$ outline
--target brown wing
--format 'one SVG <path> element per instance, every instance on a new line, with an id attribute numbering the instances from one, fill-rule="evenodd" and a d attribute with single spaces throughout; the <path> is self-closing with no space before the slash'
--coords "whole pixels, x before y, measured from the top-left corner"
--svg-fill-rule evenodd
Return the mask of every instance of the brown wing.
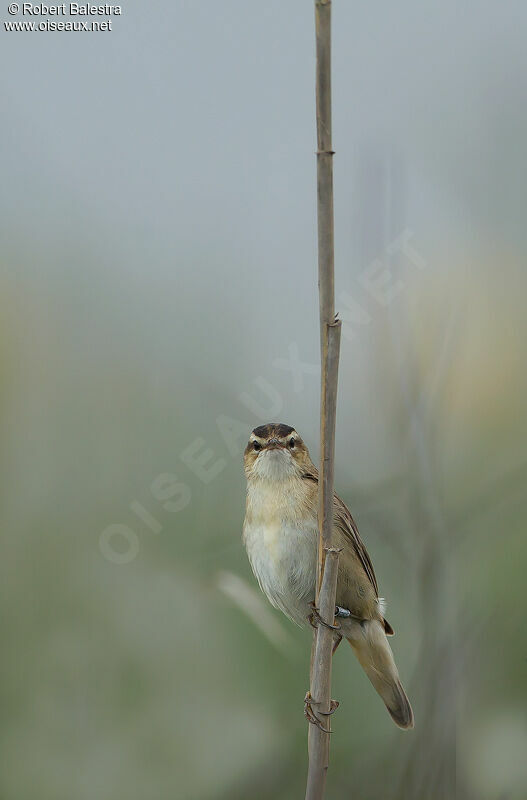
<path id="1" fill-rule="evenodd" d="M 360 537 L 357 526 L 344 502 L 334 493 L 334 521 L 336 526 L 345 536 L 350 541 L 361 564 L 378 597 L 378 586 L 372 563 L 368 553 Z M 314 466 L 304 473 L 303 478 L 318 483 L 318 471 Z"/>
<path id="2" fill-rule="evenodd" d="M 355 522 L 351 514 L 341 498 L 334 494 L 334 520 L 336 526 L 346 537 L 350 541 L 369 580 L 374 588 L 376 597 L 378 597 L 378 586 L 372 562 L 366 549 L 361 539 Z"/>
<path id="3" fill-rule="evenodd" d="M 335 525 L 339 530 L 351 544 L 365 573 L 373 587 L 377 598 L 378 598 L 378 586 L 372 562 L 366 549 L 360 537 L 357 526 L 351 514 L 341 498 L 334 494 L 334 519 Z M 313 481 L 318 484 L 318 470 L 312 465 L 303 475 L 304 479 Z M 393 635 L 394 631 L 387 620 L 383 618 L 385 633 L 389 636 Z"/>

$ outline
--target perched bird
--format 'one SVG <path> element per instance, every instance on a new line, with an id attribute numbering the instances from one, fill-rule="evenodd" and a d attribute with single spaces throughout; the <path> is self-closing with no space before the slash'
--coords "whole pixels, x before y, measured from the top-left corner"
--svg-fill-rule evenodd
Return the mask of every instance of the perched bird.
<path id="1" fill-rule="evenodd" d="M 247 480 L 247 499 L 243 533 L 243 539 L 253 571 L 262 589 L 272 604 L 299 625 L 305 625 L 313 609 L 317 568 L 318 536 L 318 472 L 311 460 L 307 447 L 293 427 L 279 423 L 268 423 L 252 430 L 244 455 L 244 467 Z M 396 724 L 402 728 L 413 728 L 413 711 L 401 683 L 387 636 L 394 633 L 384 616 L 384 604 L 378 593 L 378 588 L 373 566 L 350 512 L 336 493 L 333 500 L 334 518 L 333 541 L 341 549 L 336 596 L 339 633 L 349 641 L 360 663 Z"/>

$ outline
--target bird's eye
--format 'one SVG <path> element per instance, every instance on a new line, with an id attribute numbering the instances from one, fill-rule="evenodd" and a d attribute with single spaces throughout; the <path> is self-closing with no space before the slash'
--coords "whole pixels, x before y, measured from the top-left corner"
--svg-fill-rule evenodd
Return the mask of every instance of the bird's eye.
<path id="1" fill-rule="evenodd" d="M 257 451 L 261 450 L 261 446 L 257 441 L 253 442 L 253 448 L 256 452 Z"/>
<path id="2" fill-rule="evenodd" d="M 295 442 L 294 438 L 291 438 L 289 441 L 289 446 L 292 450 L 295 446 Z"/>

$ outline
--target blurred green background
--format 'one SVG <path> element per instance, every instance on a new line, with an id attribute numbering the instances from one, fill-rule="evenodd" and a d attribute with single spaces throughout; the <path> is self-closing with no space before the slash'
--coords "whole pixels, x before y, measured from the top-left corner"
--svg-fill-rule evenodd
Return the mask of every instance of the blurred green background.
<path id="1" fill-rule="evenodd" d="M 271 609 L 258 591 L 241 544 L 245 485 L 240 456 L 251 427 L 273 418 L 296 426 L 317 458 L 318 413 L 313 3 L 226 2 L 127 2 L 111 33 L 8 33 L 2 30 L 0 357 L 1 493 L 1 796 L 7 800 L 207 800 L 304 797 L 307 730 L 301 707 L 308 680 L 310 637 Z M 373 560 L 395 634 L 393 649 L 417 717 L 413 733 L 398 732 L 348 649 L 335 656 L 333 694 L 338 700 L 327 797 L 336 798 L 521 800 L 527 796 L 525 519 L 527 374 L 525 364 L 527 76 L 524 3 L 461 5 L 449 1 L 434 8 L 406 0 L 396 5 L 334 2 L 334 110 L 337 304 L 344 322 L 337 435 L 336 488 L 350 505 Z"/>

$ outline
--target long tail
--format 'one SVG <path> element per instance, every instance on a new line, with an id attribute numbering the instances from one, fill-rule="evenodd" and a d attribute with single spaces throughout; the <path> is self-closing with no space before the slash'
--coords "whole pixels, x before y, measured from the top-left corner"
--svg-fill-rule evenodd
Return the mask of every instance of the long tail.
<path id="1" fill-rule="evenodd" d="M 376 620 L 368 620 L 361 623 L 359 632 L 348 640 L 352 646 L 360 663 L 374 687 L 383 700 L 394 722 L 400 727 L 405 729 L 412 728 L 414 724 L 413 712 L 408 698 L 400 681 L 393 655 L 384 630 L 380 622 Z"/>

